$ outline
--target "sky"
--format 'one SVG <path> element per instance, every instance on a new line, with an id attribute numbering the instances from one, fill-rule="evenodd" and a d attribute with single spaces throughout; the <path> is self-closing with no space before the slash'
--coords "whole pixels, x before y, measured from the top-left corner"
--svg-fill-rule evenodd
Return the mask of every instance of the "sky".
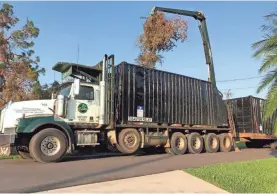
<path id="1" fill-rule="evenodd" d="M 196 11 L 200 10 L 206 15 L 209 34 L 214 62 L 214 66 L 218 89 L 224 94 L 230 88 L 233 97 L 241 97 L 251 95 L 264 98 L 267 91 L 257 94 L 256 89 L 262 78 L 225 82 L 220 81 L 254 77 L 260 76 L 258 70 L 262 61 L 252 58 L 254 51 L 251 47 L 253 43 L 262 39 L 261 25 L 265 24 L 264 16 L 274 11 L 277 6 L 276 2 L 191 2 L 187 1 L 179 2 L 157 2 L 153 2 L 10 2 L 14 7 L 15 15 L 21 19 L 20 25 L 28 19 L 33 20 L 35 24 L 40 30 L 40 35 L 35 41 L 34 50 L 41 60 L 40 66 L 46 68 L 46 74 L 40 77 L 41 84 L 50 83 L 55 79 L 61 81 L 60 73 L 52 71 L 52 67 L 58 62 L 72 62 L 87 65 L 95 65 L 102 59 L 105 54 L 114 54 L 116 65 L 123 61 L 134 63 L 139 53 L 136 43 L 137 36 L 143 32 L 143 20 L 139 17 L 148 17 L 151 9 L 156 6 Z M 197 21 L 192 18 L 183 16 L 188 23 L 188 39 L 183 43 L 178 43 L 176 48 L 167 53 L 162 53 L 164 60 L 163 66 L 157 65 L 158 69 L 206 80 L 208 79 L 208 68 L 205 62 L 205 57 Z M 169 13 L 168 17 L 175 16 Z M 78 55 L 78 44 L 79 46 L 79 58 Z"/>

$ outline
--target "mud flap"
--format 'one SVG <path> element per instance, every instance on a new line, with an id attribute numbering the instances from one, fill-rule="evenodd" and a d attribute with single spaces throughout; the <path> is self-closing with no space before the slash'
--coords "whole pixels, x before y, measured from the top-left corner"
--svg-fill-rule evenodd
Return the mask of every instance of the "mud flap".
<path id="1" fill-rule="evenodd" d="M 241 152 L 241 149 L 237 146 L 236 142 L 236 138 L 233 137 L 232 139 L 233 141 L 233 145 L 235 152 Z"/>
<path id="2" fill-rule="evenodd" d="M 8 156 L 12 154 L 16 153 L 14 145 L 15 139 L 15 134 L 0 134 L 0 156 Z"/>

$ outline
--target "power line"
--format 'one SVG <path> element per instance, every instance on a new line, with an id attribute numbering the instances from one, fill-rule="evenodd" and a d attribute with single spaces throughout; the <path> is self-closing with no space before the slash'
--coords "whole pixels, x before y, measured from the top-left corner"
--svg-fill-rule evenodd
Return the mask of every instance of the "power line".
<path id="1" fill-rule="evenodd" d="M 228 82 L 235 81 L 246 80 L 260 78 L 265 76 L 256 76 L 256 77 L 242 78 L 236 79 L 224 80 L 216 81 L 219 82 Z"/>
<path id="2" fill-rule="evenodd" d="M 221 89 L 222 90 L 237 90 L 244 89 L 257 88 L 257 86 L 252 86 L 254 87 L 247 87 L 239 88 L 235 88 Z"/>

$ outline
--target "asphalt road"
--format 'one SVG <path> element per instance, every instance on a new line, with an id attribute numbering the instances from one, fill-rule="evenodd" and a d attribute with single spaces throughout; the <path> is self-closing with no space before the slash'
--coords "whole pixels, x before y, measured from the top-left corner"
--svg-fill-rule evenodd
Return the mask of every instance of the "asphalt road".
<path id="1" fill-rule="evenodd" d="M 173 156 L 166 154 L 151 155 L 129 156 L 95 157 L 91 157 L 87 158 L 83 157 L 77 157 L 68 159 L 63 162 L 50 164 L 42 164 L 34 162 L 30 160 L 4 160 L 0 161 L 0 192 L 3 193 L 11 192 L 15 193 L 24 192 L 28 193 L 48 190 L 70 186 L 106 181 L 158 173 L 175 170 L 195 167 L 199 167 L 203 165 L 210 165 L 223 162 L 243 161 L 245 160 L 260 159 L 277 156 L 277 150 L 274 152 L 268 149 L 246 149 L 241 152 L 220 153 L 212 154 L 205 153 L 199 154 L 190 154 L 179 156 Z"/>

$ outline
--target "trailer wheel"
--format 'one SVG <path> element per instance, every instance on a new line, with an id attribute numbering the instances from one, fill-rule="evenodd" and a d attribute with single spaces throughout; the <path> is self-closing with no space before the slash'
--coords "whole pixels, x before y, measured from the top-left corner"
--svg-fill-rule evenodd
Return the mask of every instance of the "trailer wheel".
<path id="1" fill-rule="evenodd" d="M 36 134 L 32 137 L 30 143 L 29 148 L 31 156 L 37 161 L 43 163 L 59 162 L 64 156 L 65 155 L 68 148 L 68 142 L 67 138 L 64 133 L 57 129 L 53 128 L 46 128 L 48 129 L 44 129 Z"/>
<path id="2" fill-rule="evenodd" d="M 203 144 L 203 140 L 202 136 L 198 133 L 197 132 L 193 132 L 193 133 L 187 135 L 188 141 L 188 148 L 189 152 L 194 154 L 198 154 L 202 152 L 204 146 Z"/>
<path id="3" fill-rule="evenodd" d="M 213 133 L 208 133 L 208 134 L 204 136 L 204 138 L 205 150 L 210 153 L 214 153 L 218 152 L 220 144 L 219 139 L 217 135 Z"/>
<path id="4" fill-rule="evenodd" d="M 185 154 L 185 153 L 187 150 L 187 140 L 186 136 L 182 133 L 178 132 L 175 132 L 171 137 L 170 141 L 172 153 L 176 155 L 181 155 Z"/>
<path id="5" fill-rule="evenodd" d="M 123 153 L 130 154 L 132 154 L 138 151 L 140 146 L 141 141 L 141 137 L 139 133 L 136 129 L 130 128 L 125 128 L 119 133 L 119 137 L 118 140 L 119 144 L 122 149 Z"/>
<path id="6" fill-rule="evenodd" d="M 226 133 L 221 134 L 219 135 L 220 145 L 220 151 L 223 152 L 230 152 L 232 148 L 232 140 L 230 136 Z"/>
<path id="7" fill-rule="evenodd" d="M 22 151 L 17 151 L 17 152 L 20 156 L 21 158 L 26 159 L 32 159 L 32 155 L 31 157 L 30 153 Z"/>

